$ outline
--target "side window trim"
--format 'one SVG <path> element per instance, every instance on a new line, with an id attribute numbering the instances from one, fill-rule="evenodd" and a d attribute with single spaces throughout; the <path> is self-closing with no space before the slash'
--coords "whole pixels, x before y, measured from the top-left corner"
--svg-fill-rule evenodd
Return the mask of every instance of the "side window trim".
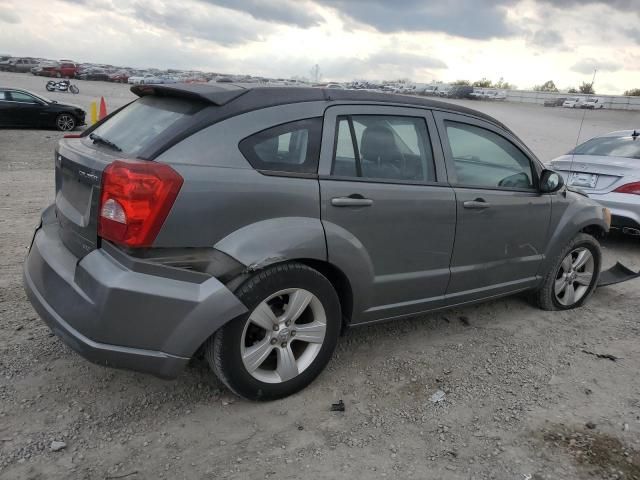
<path id="1" fill-rule="evenodd" d="M 529 193 L 539 193 L 539 178 L 541 170 L 539 163 L 519 143 L 503 133 L 499 128 L 489 123 L 476 118 L 444 111 L 434 111 L 435 122 L 441 141 L 447 172 L 449 183 L 452 187 L 461 188 L 502 191 L 511 191 Z M 511 144 L 515 148 L 528 160 L 532 175 L 533 187 L 528 189 L 508 187 L 490 187 L 479 185 L 471 185 L 459 183 L 457 177 L 456 168 L 449 142 L 446 126 L 446 121 L 464 124 L 474 127 L 483 129 L 495 134 Z"/>

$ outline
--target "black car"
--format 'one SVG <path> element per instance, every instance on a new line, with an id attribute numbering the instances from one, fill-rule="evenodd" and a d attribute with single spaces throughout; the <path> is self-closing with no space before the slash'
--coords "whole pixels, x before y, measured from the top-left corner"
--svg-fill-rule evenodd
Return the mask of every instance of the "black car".
<path id="1" fill-rule="evenodd" d="M 566 99 L 565 97 L 560 97 L 556 98 L 549 98 L 545 100 L 543 105 L 546 107 L 553 107 L 562 106 L 562 105 Z"/>
<path id="2" fill-rule="evenodd" d="M 102 70 L 95 70 L 88 70 L 81 72 L 76 75 L 76 78 L 80 80 L 89 80 L 110 81 L 110 76 L 106 71 Z"/>
<path id="3" fill-rule="evenodd" d="M 28 91 L 19 89 L 0 88 L 0 127 L 18 127 L 55 128 L 62 131 L 70 131 L 80 125 L 84 125 L 86 113 L 78 106 L 60 103 L 45 98 Z"/>
<path id="4" fill-rule="evenodd" d="M 447 94 L 447 98 L 456 98 L 460 99 L 467 98 L 471 98 L 470 94 L 474 92 L 473 87 L 469 86 L 461 85 L 456 85 L 451 88 Z"/>

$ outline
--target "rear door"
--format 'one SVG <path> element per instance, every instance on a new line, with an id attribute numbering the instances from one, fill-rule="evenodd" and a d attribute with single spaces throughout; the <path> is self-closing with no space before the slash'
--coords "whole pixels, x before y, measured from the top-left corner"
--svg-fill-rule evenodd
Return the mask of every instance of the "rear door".
<path id="1" fill-rule="evenodd" d="M 320 168 L 321 214 L 326 234 L 329 260 L 353 269 L 351 276 L 357 279 L 359 292 L 354 301 L 354 323 L 371 321 L 419 312 L 440 306 L 449 280 L 449 265 L 455 230 L 455 201 L 453 190 L 447 185 L 443 159 L 439 148 L 432 149 L 432 142 L 438 141 L 431 111 L 419 109 L 368 105 L 342 105 L 329 108 L 325 114 Z"/>
<path id="2" fill-rule="evenodd" d="M 447 293 L 449 303 L 463 302 L 524 289 L 535 284 L 546 243 L 551 211 L 550 197 L 538 192 L 538 179 L 541 168 L 517 138 L 489 123 L 470 117 L 437 111 L 435 115 L 445 155 L 449 180 L 454 188 L 457 201 L 457 224 L 454 249 L 451 261 L 451 278 Z"/>

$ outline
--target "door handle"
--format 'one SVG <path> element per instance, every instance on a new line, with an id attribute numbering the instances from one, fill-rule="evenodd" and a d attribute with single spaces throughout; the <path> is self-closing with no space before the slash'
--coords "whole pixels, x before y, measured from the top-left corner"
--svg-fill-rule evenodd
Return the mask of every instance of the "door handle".
<path id="1" fill-rule="evenodd" d="M 358 194 L 356 194 L 346 197 L 336 197 L 331 199 L 331 205 L 338 207 L 359 207 L 370 206 L 374 204 L 372 199 L 365 198 Z"/>
<path id="2" fill-rule="evenodd" d="M 478 198 L 472 201 L 465 201 L 463 204 L 464 208 L 471 209 L 485 209 L 490 207 L 490 203 L 486 202 L 483 198 Z"/>

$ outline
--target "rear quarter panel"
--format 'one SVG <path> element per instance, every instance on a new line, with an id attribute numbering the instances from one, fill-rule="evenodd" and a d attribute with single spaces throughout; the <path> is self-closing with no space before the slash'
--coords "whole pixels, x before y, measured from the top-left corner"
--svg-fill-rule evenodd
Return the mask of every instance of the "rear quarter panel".
<path id="1" fill-rule="evenodd" d="M 320 220 L 319 186 L 317 178 L 307 177 L 268 175 L 255 171 L 238 149 L 238 143 L 243 139 L 266 128 L 300 119 L 322 116 L 325 102 L 309 102 L 300 104 L 284 105 L 250 112 L 221 121 L 194 134 L 163 153 L 155 160 L 170 164 L 184 179 L 184 183 L 176 201 L 157 238 L 154 247 L 214 247 L 231 256 L 247 267 L 253 265 L 262 266 L 294 258 L 308 258 L 322 260 L 327 258 L 324 232 Z"/>

